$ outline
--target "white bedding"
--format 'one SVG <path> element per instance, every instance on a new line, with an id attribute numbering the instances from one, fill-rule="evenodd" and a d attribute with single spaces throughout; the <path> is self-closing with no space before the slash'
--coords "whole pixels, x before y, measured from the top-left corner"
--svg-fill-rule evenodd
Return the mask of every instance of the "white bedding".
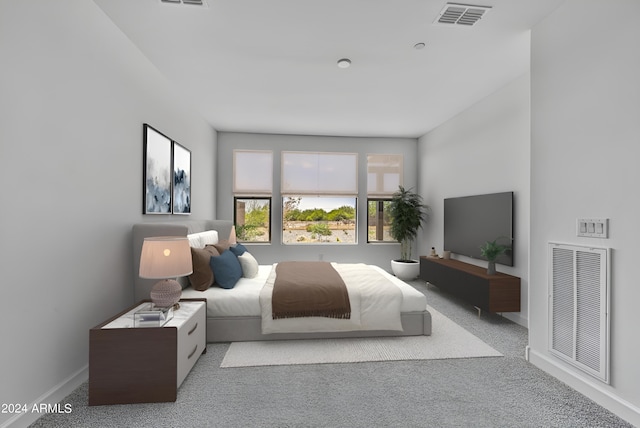
<path id="1" fill-rule="evenodd" d="M 272 265 L 260 265 L 257 276 L 253 278 L 241 278 L 233 289 L 223 289 L 214 285 L 205 291 L 198 291 L 190 287 L 183 289 L 182 298 L 207 298 L 207 317 L 211 318 L 218 317 L 243 316 L 261 316 L 261 310 L 259 300 L 259 294 L 267 279 L 272 269 Z"/>
<path id="2" fill-rule="evenodd" d="M 338 319 L 322 317 L 308 317 L 300 318 L 272 319 L 272 294 L 276 275 L 274 268 L 260 294 L 260 302 L 262 310 L 262 334 L 340 331 L 371 330 L 386 330 L 403 331 L 400 316 L 400 308 L 402 301 L 402 293 L 399 288 L 392 284 L 378 272 L 363 264 L 341 264 L 331 263 L 342 278 L 348 291 L 351 309 L 351 319 Z"/>
<path id="3" fill-rule="evenodd" d="M 182 298 L 207 298 L 207 317 L 211 318 L 222 317 L 247 316 L 251 317 L 256 316 L 261 318 L 262 314 L 260 302 L 260 293 L 267 281 L 274 265 L 260 265 L 257 277 L 250 279 L 242 277 L 232 290 L 227 290 L 214 286 L 203 292 L 198 291 L 188 287 L 182 293 Z M 404 282 L 391 275 L 379 267 L 371 265 L 364 265 L 378 272 L 398 287 L 401 295 L 400 312 L 421 312 L 426 310 L 426 298 L 423 294 Z M 369 304 L 364 312 L 364 328 L 372 329 L 377 323 L 371 313 L 376 304 Z M 361 307 L 359 325 L 357 329 L 363 329 L 363 312 Z M 287 319 L 277 321 L 292 321 L 300 322 L 301 318 Z M 305 319 L 302 324 L 309 320 L 316 322 L 319 317 Z M 322 319 L 328 320 L 337 321 L 332 319 Z"/>

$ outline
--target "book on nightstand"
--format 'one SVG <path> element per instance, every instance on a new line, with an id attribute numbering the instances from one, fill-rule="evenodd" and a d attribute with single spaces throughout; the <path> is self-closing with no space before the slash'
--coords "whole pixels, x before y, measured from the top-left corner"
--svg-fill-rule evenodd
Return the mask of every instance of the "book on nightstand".
<path id="1" fill-rule="evenodd" d="M 157 307 L 150 303 L 148 303 L 134 313 L 134 327 L 163 327 L 167 322 L 173 318 L 173 307 L 163 308 Z"/>

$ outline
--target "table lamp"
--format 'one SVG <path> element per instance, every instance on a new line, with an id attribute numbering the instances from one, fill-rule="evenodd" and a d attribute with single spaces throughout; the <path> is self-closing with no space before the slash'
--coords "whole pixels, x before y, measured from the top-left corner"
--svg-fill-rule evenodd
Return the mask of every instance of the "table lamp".
<path id="1" fill-rule="evenodd" d="M 170 307 L 176 305 L 181 296 L 182 287 L 174 278 L 192 274 L 192 260 L 189 241 L 186 237 L 176 236 L 165 236 L 163 237 L 149 237 L 144 239 L 141 252 L 139 277 L 149 279 L 161 279 L 151 288 L 150 297 L 154 305 L 160 307 Z"/>

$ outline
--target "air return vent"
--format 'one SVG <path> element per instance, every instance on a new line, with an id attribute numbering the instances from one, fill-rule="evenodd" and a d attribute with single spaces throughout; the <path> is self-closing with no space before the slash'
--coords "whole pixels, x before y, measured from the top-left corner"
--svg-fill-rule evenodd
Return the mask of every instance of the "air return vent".
<path id="1" fill-rule="evenodd" d="M 473 26 L 492 8 L 487 6 L 477 6 L 451 3 L 447 3 L 440 13 L 435 22 L 439 24 L 457 25 L 466 26 Z"/>
<path id="2" fill-rule="evenodd" d="M 551 354 L 586 372 L 604 382 L 609 384 L 609 265 L 608 261 L 610 249 L 585 247 L 554 243 L 549 243 L 549 342 Z"/>

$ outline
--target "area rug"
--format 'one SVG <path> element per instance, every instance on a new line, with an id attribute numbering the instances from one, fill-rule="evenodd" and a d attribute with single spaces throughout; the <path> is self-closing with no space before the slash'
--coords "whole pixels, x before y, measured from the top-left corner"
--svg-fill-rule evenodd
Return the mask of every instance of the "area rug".
<path id="1" fill-rule="evenodd" d="M 419 360 L 461 358 L 498 357 L 503 355 L 481 340 L 433 308 L 427 307 L 432 316 L 432 336 L 385 337 L 346 339 L 283 340 L 277 341 L 234 342 L 230 346 L 220 366 L 224 368 L 262 366 L 364 362 L 384 361 Z"/>

